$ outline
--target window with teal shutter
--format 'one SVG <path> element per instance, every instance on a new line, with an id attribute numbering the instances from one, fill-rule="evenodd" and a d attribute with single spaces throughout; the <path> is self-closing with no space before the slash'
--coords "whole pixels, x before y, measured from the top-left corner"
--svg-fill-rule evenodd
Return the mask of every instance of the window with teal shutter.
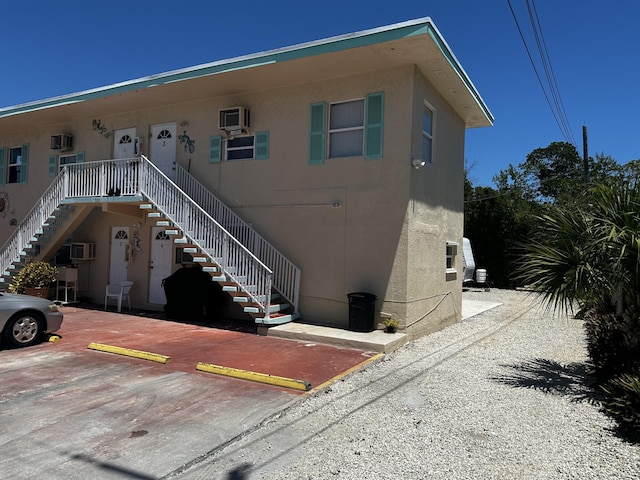
<path id="1" fill-rule="evenodd" d="M 53 177 L 57 175 L 56 169 L 57 165 L 57 156 L 55 155 L 50 155 L 48 161 L 48 175 L 49 177 Z"/>
<path id="2" fill-rule="evenodd" d="M 311 165 L 324 163 L 325 155 L 325 139 L 326 117 L 326 107 L 325 103 L 318 103 L 310 105 L 309 154 L 308 163 Z"/>
<path id="3" fill-rule="evenodd" d="M 29 145 L 25 143 L 22 147 L 21 167 L 20 170 L 20 184 L 26 184 L 28 179 L 29 153 Z"/>
<path id="4" fill-rule="evenodd" d="M 255 137 L 255 159 L 260 160 L 267 160 L 269 157 L 269 131 L 264 131 L 262 132 L 256 132 Z"/>
<path id="5" fill-rule="evenodd" d="M 5 183 L 6 158 L 6 151 L 4 147 L 0 148 L 0 185 L 4 185 Z"/>
<path id="6" fill-rule="evenodd" d="M 85 163 L 85 152 L 83 151 L 81 151 L 76 153 L 76 163 Z"/>
<path id="7" fill-rule="evenodd" d="M 222 145 L 222 136 L 212 136 L 210 139 L 209 163 L 218 163 L 221 161 Z"/>
<path id="8" fill-rule="evenodd" d="M 383 150 L 383 133 L 384 111 L 384 92 L 367 95 L 366 102 L 366 114 L 365 137 L 365 159 L 378 159 L 382 158 Z"/>

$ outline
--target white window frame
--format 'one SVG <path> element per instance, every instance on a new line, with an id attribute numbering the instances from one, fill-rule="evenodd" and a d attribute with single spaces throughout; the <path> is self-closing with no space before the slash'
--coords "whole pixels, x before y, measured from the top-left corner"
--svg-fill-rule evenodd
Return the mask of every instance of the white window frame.
<path id="1" fill-rule="evenodd" d="M 425 100 L 424 103 L 421 118 L 421 159 L 427 164 L 434 164 L 434 155 L 435 151 L 434 147 L 434 143 L 436 124 L 436 109 Z M 430 114 L 431 122 L 431 132 L 424 131 L 424 120 L 426 115 Z M 425 147 L 425 143 L 430 144 L 430 150 L 427 155 Z"/>
<path id="2" fill-rule="evenodd" d="M 7 178 L 7 184 L 20 183 L 21 172 L 23 151 L 23 146 L 17 146 L 15 147 L 11 147 L 8 149 L 7 166 Z M 17 158 L 17 162 L 12 163 L 12 152 L 19 149 L 19 154 Z M 11 176 L 12 169 L 16 169 L 16 178 L 12 180 L 12 174 Z"/>
<path id="3" fill-rule="evenodd" d="M 446 264 L 445 262 L 446 273 L 449 274 L 457 273 L 457 269 L 455 267 L 456 263 L 456 259 L 458 247 L 458 243 L 453 241 L 447 241 L 446 244 Z"/>
<path id="4" fill-rule="evenodd" d="M 249 160 L 255 158 L 255 146 L 256 140 L 255 135 L 243 135 L 226 139 L 225 152 L 225 161 Z M 229 147 L 229 143 L 236 139 L 240 139 L 243 138 L 252 138 L 252 143 L 250 146 L 248 145 L 233 147 Z M 237 158 L 229 158 L 230 152 L 240 152 L 244 150 L 251 152 L 251 156 L 245 156 Z"/>
<path id="5" fill-rule="evenodd" d="M 333 102 L 329 103 L 328 127 L 327 144 L 327 158 L 336 158 L 359 157 L 364 155 L 364 147 L 366 115 L 366 101 L 365 97 L 352 99 L 338 102 Z M 362 106 L 362 121 L 360 125 L 353 125 L 348 127 L 338 128 L 331 128 L 332 123 L 331 120 L 333 108 L 334 106 L 356 102 L 360 102 Z M 359 153 L 337 154 L 332 154 L 331 144 L 333 135 L 353 131 L 361 131 L 362 140 Z"/>
<path id="6" fill-rule="evenodd" d="M 75 154 L 71 154 L 69 155 L 60 155 L 58 159 L 58 163 L 59 169 L 57 170 L 61 171 L 64 166 L 77 163 L 77 155 Z M 66 159 L 71 159 L 69 158 L 73 158 L 73 161 L 66 161 L 62 161 Z"/>

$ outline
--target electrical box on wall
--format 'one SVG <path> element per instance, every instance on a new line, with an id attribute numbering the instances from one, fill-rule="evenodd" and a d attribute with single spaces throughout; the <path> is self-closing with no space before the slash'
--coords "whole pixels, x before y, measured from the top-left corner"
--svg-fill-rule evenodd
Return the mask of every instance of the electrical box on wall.
<path id="1" fill-rule="evenodd" d="M 74 261 L 80 261 L 95 260 L 95 243 L 71 243 L 70 248 L 70 259 Z"/>
<path id="2" fill-rule="evenodd" d="M 71 135 L 61 134 L 51 136 L 51 149 L 56 150 L 64 151 L 68 151 L 72 150 L 73 137 Z"/>

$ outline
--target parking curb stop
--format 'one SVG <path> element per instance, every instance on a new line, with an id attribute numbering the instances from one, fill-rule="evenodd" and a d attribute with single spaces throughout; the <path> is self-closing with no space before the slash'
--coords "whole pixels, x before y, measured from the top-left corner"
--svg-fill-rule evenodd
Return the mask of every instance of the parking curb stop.
<path id="1" fill-rule="evenodd" d="M 171 359 L 169 356 L 162 355 L 154 353 L 114 346 L 96 343 L 90 343 L 87 348 L 93 350 L 122 355 L 142 359 L 165 364 L 170 363 Z"/>
<path id="2" fill-rule="evenodd" d="M 303 380 L 299 380 L 256 372 L 238 369 L 200 362 L 196 366 L 196 370 L 226 376 L 279 386 L 298 390 L 307 391 L 311 390 L 311 384 L 307 381 Z"/>

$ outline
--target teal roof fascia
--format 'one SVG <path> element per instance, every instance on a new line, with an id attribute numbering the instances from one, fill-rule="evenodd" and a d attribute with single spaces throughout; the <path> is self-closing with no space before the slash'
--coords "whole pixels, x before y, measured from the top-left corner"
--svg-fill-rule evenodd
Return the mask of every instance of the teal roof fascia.
<path id="1" fill-rule="evenodd" d="M 439 47 L 454 69 L 460 76 L 479 103 L 489 119 L 493 122 L 493 117 L 468 77 L 429 17 L 425 17 L 391 25 L 299 44 L 291 46 L 172 71 L 84 91 L 4 108 L 0 108 L 0 118 L 91 100 L 196 78 L 246 69 L 351 49 L 419 35 L 428 34 Z"/>
<path id="2" fill-rule="evenodd" d="M 494 122 L 494 117 L 483 100 L 479 93 L 448 45 L 434 24 L 430 24 L 428 28 L 428 33 L 443 55 L 447 60 L 452 68 L 459 76 L 462 81 L 467 87 L 470 93 L 475 99 L 489 121 L 493 124 Z"/>

